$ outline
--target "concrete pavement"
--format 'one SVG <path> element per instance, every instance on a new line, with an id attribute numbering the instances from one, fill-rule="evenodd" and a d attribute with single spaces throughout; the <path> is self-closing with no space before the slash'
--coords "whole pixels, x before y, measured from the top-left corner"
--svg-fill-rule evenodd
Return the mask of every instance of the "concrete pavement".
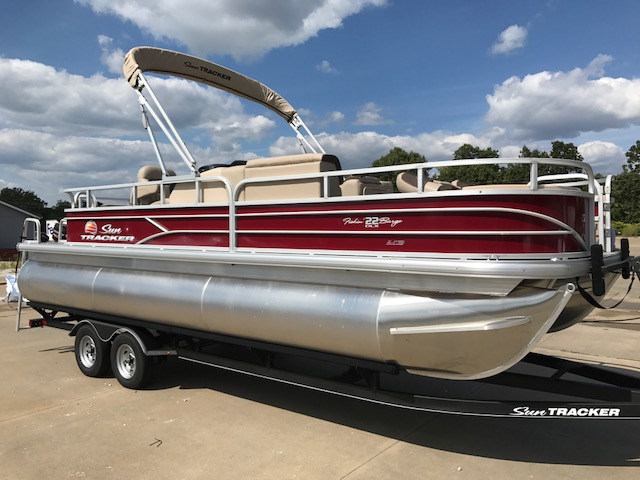
<path id="1" fill-rule="evenodd" d="M 0 304 L 0 479 L 19 480 L 84 478 L 91 479 L 431 479 L 543 479 L 637 479 L 640 471 L 640 421 L 596 421 L 474 418 L 407 411 L 338 397 L 181 362 L 168 363 L 150 390 L 125 390 L 112 378 L 96 379 L 82 376 L 75 363 L 72 339 L 63 331 L 52 329 L 25 329 L 15 333 L 15 304 Z M 640 285 L 635 285 L 622 310 L 595 312 L 584 323 L 547 337 L 540 348 L 544 352 L 640 369 Z M 27 308 L 25 318 L 37 318 L 37 314 Z M 621 282 L 611 294 L 627 288 Z"/>
<path id="2" fill-rule="evenodd" d="M 572 358 L 587 360 L 592 362 L 638 368 L 640 361 L 640 281 L 636 278 L 629 292 L 630 280 L 619 279 L 613 286 L 601 302 L 602 306 L 611 306 L 623 300 L 618 308 L 604 310 L 596 309 L 581 323 L 563 331 L 547 335 L 541 343 L 537 350 L 543 353 L 566 356 Z M 640 256 L 640 238 L 635 237 L 630 239 L 630 251 L 632 255 Z"/>

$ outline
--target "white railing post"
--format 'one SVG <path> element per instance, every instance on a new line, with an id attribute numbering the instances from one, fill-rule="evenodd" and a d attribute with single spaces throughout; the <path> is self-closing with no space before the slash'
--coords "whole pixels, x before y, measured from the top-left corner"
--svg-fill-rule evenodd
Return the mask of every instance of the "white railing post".
<path id="1" fill-rule="evenodd" d="M 424 191 L 424 172 L 423 168 L 418 168 L 417 171 L 417 192 L 419 193 L 423 193 Z"/>
<path id="2" fill-rule="evenodd" d="M 530 164 L 530 186 L 531 190 L 537 190 L 538 188 L 538 173 L 539 171 L 538 166 L 539 166 L 537 161 L 533 160 L 532 160 Z"/>
<path id="3" fill-rule="evenodd" d="M 612 175 L 608 175 L 605 180 L 603 192 L 603 203 L 602 207 L 603 209 L 605 238 L 606 242 L 604 246 L 606 253 L 611 253 L 615 246 L 615 232 L 611 223 L 611 185 Z"/>

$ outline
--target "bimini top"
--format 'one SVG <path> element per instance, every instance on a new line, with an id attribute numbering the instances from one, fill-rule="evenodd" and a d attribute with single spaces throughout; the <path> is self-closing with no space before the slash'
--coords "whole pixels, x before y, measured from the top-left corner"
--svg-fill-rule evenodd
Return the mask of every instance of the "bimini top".
<path id="1" fill-rule="evenodd" d="M 295 109 L 282 97 L 274 91 L 260 82 L 229 69 L 199 58 L 173 51 L 151 47 L 137 47 L 130 50 L 124 58 L 124 75 L 133 88 L 139 88 L 139 75 L 144 72 L 151 72 L 181 77 L 221 89 L 263 105 L 272 110 L 289 122 L 293 119 L 296 113 Z"/>

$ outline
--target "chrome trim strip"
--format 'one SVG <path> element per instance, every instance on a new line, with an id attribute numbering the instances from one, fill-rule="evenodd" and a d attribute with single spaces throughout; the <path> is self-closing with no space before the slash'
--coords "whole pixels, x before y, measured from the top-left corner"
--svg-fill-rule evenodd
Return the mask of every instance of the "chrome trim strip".
<path id="1" fill-rule="evenodd" d="M 380 214 L 395 213 L 411 213 L 415 212 L 424 213 L 440 213 L 474 212 L 481 213 L 486 212 L 509 213 L 514 213 L 541 219 L 547 221 L 563 228 L 575 238 L 578 243 L 584 250 L 590 249 L 584 239 L 577 231 L 565 223 L 553 217 L 543 214 L 520 209 L 507 208 L 503 207 L 445 207 L 441 208 L 433 207 L 427 207 L 425 208 L 382 209 L 370 210 L 337 210 L 327 211 L 326 213 L 332 215 L 352 214 L 359 213 L 372 215 L 372 213 Z M 313 211 L 295 212 L 280 212 L 254 213 L 237 213 L 236 217 L 239 219 L 246 216 L 275 216 L 288 215 L 292 216 L 313 215 L 317 215 L 324 212 Z"/>
<path id="2" fill-rule="evenodd" d="M 532 320 L 532 316 L 518 316 L 495 319 L 491 319 L 480 322 L 458 323 L 452 323 L 436 325 L 428 325 L 409 327 L 394 327 L 389 330 L 391 335 L 422 334 L 445 333 L 467 332 L 478 331 L 486 331 L 510 328 L 530 323 Z"/>
<path id="3" fill-rule="evenodd" d="M 223 235 L 228 236 L 229 230 L 168 230 L 170 231 L 161 232 L 151 235 L 140 240 L 134 244 L 129 245 L 142 245 L 154 239 L 160 238 L 171 235 L 176 234 L 182 234 L 186 233 L 191 234 L 212 234 Z M 156 248 L 163 248 L 168 247 L 163 245 L 152 245 Z M 200 248 L 220 248 L 218 247 L 209 247 L 203 246 Z M 102 243 L 95 243 L 100 246 L 105 245 Z M 221 247 L 228 251 L 228 247 Z M 198 248 L 196 245 L 190 248 Z"/>
<path id="4" fill-rule="evenodd" d="M 509 362 L 497 368 L 482 373 L 478 375 L 452 376 L 441 374 L 436 374 L 431 371 L 423 371 L 410 369 L 406 370 L 411 373 L 434 376 L 438 376 L 441 378 L 453 378 L 463 380 L 474 380 L 480 378 L 485 378 L 502 372 L 510 368 L 521 360 L 539 343 L 542 338 L 548 331 L 566 306 L 576 289 L 574 283 L 567 283 L 563 288 L 558 289 L 562 296 L 558 303 L 544 325 L 524 349 Z"/>
<path id="5" fill-rule="evenodd" d="M 493 231 L 489 230 L 483 231 L 439 231 L 417 230 L 413 231 L 405 230 L 360 230 L 356 231 L 352 230 L 281 230 L 249 230 L 237 229 L 238 234 L 304 234 L 321 235 L 325 234 L 334 235 L 405 235 L 409 236 L 422 235 L 439 235 L 466 236 L 481 235 L 485 236 L 489 235 L 504 236 L 529 235 L 570 235 L 571 232 L 562 230 L 544 231 L 530 231 L 526 230 L 516 231 Z"/>
<path id="6" fill-rule="evenodd" d="M 158 222 L 148 217 L 144 217 L 147 221 L 156 227 L 160 230 L 166 232 L 170 231 L 169 230 Z"/>
<path id="7" fill-rule="evenodd" d="M 314 254 L 307 251 L 287 253 L 268 253 L 249 249 L 230 252 L 226 248 L 219 250 L 207 247 L 182 249 L 178 248 L 167 248 L 156 245 L 98 245 L 27 243 L 20 243 L 17 250 L 37 253 L 58 254 L 71 256 L 78 255 L 93 257 L 109 257 L 151 260 L 196 262 L 209 264 L 244 265 L 254 265 L 311 269 L 348 270 L 410 274 L 447 275 L 459 277 L 488 278 L 542 279 L 557 278 L 574 278 L 590 272 L 590 260 L 588 256 L 574 259 L 550 261 L 546 258 L 502 260 L 495 258 L 474 259 L 472 254 L 455 258 L 406 257 L 406 253 L 401 256 L 381 255 L 352 255 L 341 252 Z"/>
<path id="8" fill-rule="evenodd" d="M 197 217 L 198 218 L 221 218 L 225 219 L 229 217 L 228 213 L 214 214 L 204 214 L 194 211 L 193 213 L 179 214 L 161 214 L 163 213 L 148 215 L 142 215 L 136 216 L 128 215 L 92 216 L 81 216 L 65 217 L 69 220 L 131 220 L 152 218 L 167 219 L 178 218 L 176 219 Z M 193 208 L 193 205 L 184 205 L 182 207 Z"/>

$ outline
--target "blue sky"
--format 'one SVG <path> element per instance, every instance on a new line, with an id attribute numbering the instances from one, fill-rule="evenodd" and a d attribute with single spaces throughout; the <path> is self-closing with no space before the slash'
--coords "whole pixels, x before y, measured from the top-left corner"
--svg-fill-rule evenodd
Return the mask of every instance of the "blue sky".
<path id="1" fill-rule="evenodd" d="M 339 156 L 345 168 L 366 166 L 396 146 L 424 154 L 430 160 L 447 160 L 463 142 L 498 149 L 503 157 L 517 156 L 522 145 L 549 150 L 552 140 L 572 142 L 599 173 L 618 173 L 626 160 L 624 154 L 640 137 L 640 43 L 636 32 L 640 3 L 635 0 L 428 0 L 216 0 L 3 0 L 0 33 L 0 186 L 30 189 L 51 204 L 64 197 L 61 188 L 95 184 L 133 181 L 138 167 L 156 161 L 140 121 L 136 95 L 121 76 L 122 56 L 133 46 L 148 45 L 181 51 L 203 57 L 260 80 L 284 96 L 296 108 L 327 150 Z M 217 91 L 174 79 L 154 78 L 154 87 L 201 165 L 297 152 L 290 130 L 275 114 Z"/>

